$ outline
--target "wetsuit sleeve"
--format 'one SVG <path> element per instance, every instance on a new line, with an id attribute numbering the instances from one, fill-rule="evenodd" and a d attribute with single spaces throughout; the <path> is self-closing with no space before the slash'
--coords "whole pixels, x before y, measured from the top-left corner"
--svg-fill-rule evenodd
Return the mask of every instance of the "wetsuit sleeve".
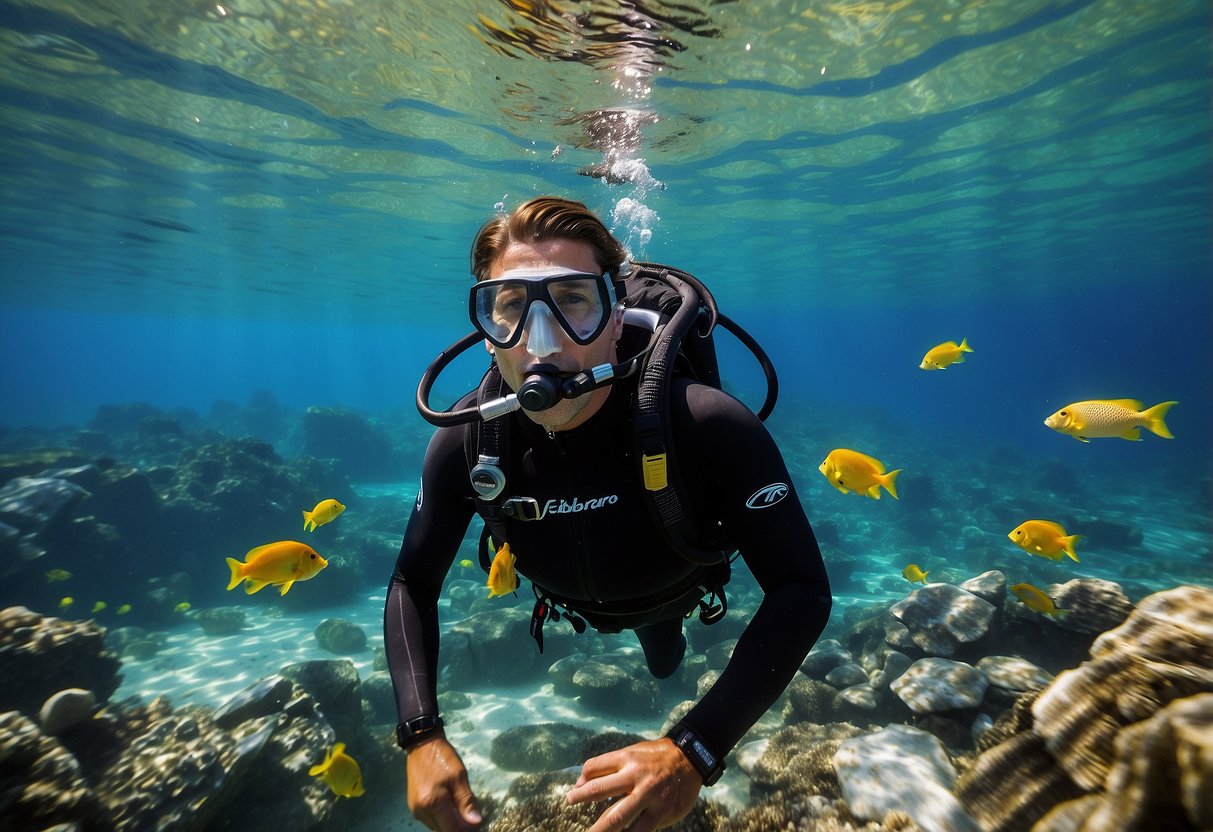
<path id="1" fill-rule="evenodd" d="M 388 587 L 384 621 L 384 643 L 400 721 L 438 714 L 437 689 L 439 641 L 438 601 L 443 581 L 464 536 L 473 511 L 463 447 L 463 429 L 447 428 L 436 431 L 426 451 L 418 496 L 406 528 L 400 553 Z"/>
<path id="2" fill-rule="evenodd" d="M 763 600 L 740 637 L 731 658 L 718 680 L 683 719 L 717 754 L 726 755 L 784 691 L 827 624 L 832 604 L 831 590 L 820 550 L 780 451 L 768 431 L 747 407 L 721 391 L 701 385 L 688 385 L 684 403 L 676 395 L 672 404 L 680 468 L 691 475 L 698 522 L 718 520 L 763 591 Z M 715 516 L 703 516 L 705 506 Z"/>

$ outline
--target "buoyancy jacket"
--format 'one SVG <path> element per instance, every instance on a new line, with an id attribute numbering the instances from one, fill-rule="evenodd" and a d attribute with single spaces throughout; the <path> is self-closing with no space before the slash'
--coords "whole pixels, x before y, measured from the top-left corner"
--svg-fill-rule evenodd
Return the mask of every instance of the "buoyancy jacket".
<path id="1" fill-rule="evenodd" d="M 763 592 L 763 600 L 745 629 L 722 676 L 683 719 L 720 755 L 728 752 L 784 690 L 824 628 L 832 605 L 829 585 L 819 549 L 780 452 L 764 426 L 747 407 L 719 389 L 679 379 L 672 383 L 670 412 L 684 478 L 698 521 L 714 526 L 706 533 L 734 545 Z M 580 427 L 550 434 L 521 413 L 511 413 L 508 493 L 534 498 L 541 510 L 541 519 L 509 525 L 509 541 L 519 573 L 597 626 L 614 621 L 631 628 L 692 611 L 699 596 L 689 597 L 702 570 L 669 548 L 643 504 L 633 447 L 629 384 L 615 384 L 600 411 Z M 463 427 L 438 428 L 427 448 L 419 490 L 388 591 L 385 613 L 385 645 L 401 721 L 436 713 L 440 589 L 475 511 L 464 451 Z"/>

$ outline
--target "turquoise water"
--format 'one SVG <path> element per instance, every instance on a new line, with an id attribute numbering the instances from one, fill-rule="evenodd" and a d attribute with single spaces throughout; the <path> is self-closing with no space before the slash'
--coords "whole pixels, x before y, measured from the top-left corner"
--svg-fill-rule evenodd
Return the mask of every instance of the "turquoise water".
<path id="1" fill-rule="evenodd" d="M 250 434 L 270 442 L 286 467 L 309 449 L 301 418 L 308 407 L 352 409 L 390 439 L 386 467 L 304 485 L 345 484 L 353 496 L 331 539 L 358 560 L 356 589 L 323 589 L 297 609 L 381 602 L 429 429 L 412 406 L 418 377 L 438 351 L 466 332 L 467 247 L 478 225 L 493 212 L 546 192 L 580 199 L 601 214 L 638 258 L 675 264 L 705 280 L 726 312 L 759 338 L 780 371 L 780 404 L 770 422 L 814 523 L 837 527 L 826 556 L 857 565 L 836 578 L 837 611 L 905 597 L 901 568 L 911 560 L 960 580 L 991 568 L 1042 585 L 1081 576 L 1120 582 L 1132 600 L 1181 583 L 1213 584 L 1213 323 L 1210 11 L 1207 2 L 788 2 L 633 4 L 629 15 L 606 3 L 408 2 L 81 3 L 0 1 L 0 348 L 0 454 L 79 446 L 81 429 L 97 430 L 83 456 L 145 471 L 163 497 L 183 449 Z M 194 576 L 193 607 L 233 603 L 208 577 L 244 538 L 297 535 L 298 506 L 272 503 L 282 516 L 253 515 L 214 536 L 140 538 L 140 523 L 111 506 L 106 519 L 122 538 L 90 594 L 45 580 L 50 567 L 85 575 L 96 569 L 77 548 L 10 565 L 0 600 L 52 614 L 65 593 L 109 601 L 109 614 L 144 581 L 182 569 Z M 1048 430 L 1041 420 L 1068 403 L 1100 397 L 1179 402 L 1166 418 L 1175 439 L 1077 441 Z M 903 501 L 871 501 L 831 490 L 816 467 L 833 447 L 859 448 L 904 471 Z M 1029 558 L 1005 540 L 1018 511 L 1062 518 L 1072 531 L 1099 520 L 1079 564 Z M 136 405 L 179 425 L 181 442 L 158 443 L 98 420 L 98 407 Z M 724 344 L 725 387 L 756 406 L 760 377 L 738 348 Z M 975 350 L 965 363 L 934 374 L 917 369 L 927 348 L 964 336 Z M 435 397 L 448 402 L 480 378 L 480 355 L 445 374 Z M 604 163 L 631 181 L 608 182 L 579 172 Z"/>

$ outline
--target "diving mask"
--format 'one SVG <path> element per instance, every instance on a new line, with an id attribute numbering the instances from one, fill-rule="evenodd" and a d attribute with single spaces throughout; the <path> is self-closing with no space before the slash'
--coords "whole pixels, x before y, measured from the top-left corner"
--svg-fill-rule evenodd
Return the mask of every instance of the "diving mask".
<path id="1" fill-rule="evenodd" d="M 478 282 L 472 287 L 469 298 L 470 317 L 475 328 L 494 346 L 505 349 L 516 346 L 524 332 L 528 332 L 528 350 L 541 358 L 560 350 L 554 323 L 574 342 L 583 346 L 592 342 L 602 333 L 610 319 L 616 296 L 610 273 L 594 274 L 561 269 L 539 268 L 520 268 L 507 271 L 498 277 Z"/>

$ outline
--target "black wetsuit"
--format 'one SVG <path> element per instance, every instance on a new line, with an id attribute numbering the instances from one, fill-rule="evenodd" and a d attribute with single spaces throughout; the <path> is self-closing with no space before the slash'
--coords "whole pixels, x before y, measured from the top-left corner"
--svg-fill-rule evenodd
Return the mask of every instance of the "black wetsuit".
<path id="1" fill-rule="evenodd" d="M 617 384 L 599 412 L 579 428 L 550 434 L 520 413 L 511 414 L 507 494 L 534 497 L 545 514 L 539 521 L 509 523 L 508 538 L 519 574 L 566 601 L 596 626 L 615 622 L 636 630 L 652 671 L 660 677 L 673 671 L 681 657 L 683 614 L 695 608 L 699 595 L 684 592 L 700 570 L 669 549 L 643 504 L 630 424 L 630 386 Z M 684 719 L 719 756 L 728 752 L 784 690 L 826 624 L 831 605 L 829 584 L 817 544 L 778 449 L 760 421 L 741 402 L 710 386 L 678 381 L 671 390 L 671 415 L 679 462 L 698 519 L 718 522 L 725 538 L 737 548 L 765 595 L 718 681 Z M 385 612 L 385 644 L 401 721 L 438 713 L 436 690 L 439 633 L 437 604 L 442 584 L 474 512 L 464 448 L 464 427 L 438 429 L 427 450 L 419 493 L 390 585 Z M 653 601 L 662 595 L 683 597 L 655 610 Z"/>

